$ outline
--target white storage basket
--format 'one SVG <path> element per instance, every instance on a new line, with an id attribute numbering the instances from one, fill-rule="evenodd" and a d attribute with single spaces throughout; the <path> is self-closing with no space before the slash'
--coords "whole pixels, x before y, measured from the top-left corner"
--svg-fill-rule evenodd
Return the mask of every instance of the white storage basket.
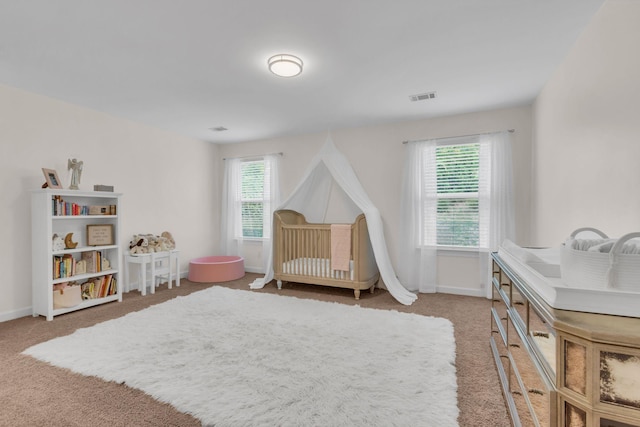
<path id="1" fill-rule="evenodd" d="M 640 292 L 640 254 L 629 254 L 621 253 L 624 243 L 631 239 L 640 237 L 640 232 L 634 232 L 622 236 L 614 245 L 609 253 L 610 265 L 608 273 L 608 288 L 634 292 Z"/>
<path id="2" fill-rule="evenodd" d="M 570 240 L 575 238 L 578 233 L 586 230 L 595 232 L 603 238 L 603 242 L 608 238 L 605 234 L 595 229 L 578 229 L 571 234 L 571 238 L 563 247 L 561 253 L 561 274 L 562 280 L 568 287 L 586 289 L 607 289 L 640 292 L 640 254 L 624 254 L 620 252 L 624 243 L 633 238 L 640 237 L 640 233 L 629 233 L 617 240 L 611 249 L 609 253 L 605 253 L 574 249 L 570 247 Z"/>

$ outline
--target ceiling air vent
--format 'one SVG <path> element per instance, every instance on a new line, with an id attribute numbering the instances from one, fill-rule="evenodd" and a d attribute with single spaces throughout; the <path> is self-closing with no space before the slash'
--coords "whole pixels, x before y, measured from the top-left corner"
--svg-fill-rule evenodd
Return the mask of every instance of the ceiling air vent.
<path id="1" fill-rule="evenodd" d="M 417 101 L 428 100 L 436 98 L 436 92 L 434 91 L 435 92 L 430 92 L 421 94 L 413 95 L 409 96 L 410 100 L 413 102 Z"/>
<path id="2" fill-rule="evenodd" d="M 210 130 L 216 132 L 220 132 L 228 130 L 228 129 L 222 126 L 220 126 L 216 127 L 210 128 Z"/>

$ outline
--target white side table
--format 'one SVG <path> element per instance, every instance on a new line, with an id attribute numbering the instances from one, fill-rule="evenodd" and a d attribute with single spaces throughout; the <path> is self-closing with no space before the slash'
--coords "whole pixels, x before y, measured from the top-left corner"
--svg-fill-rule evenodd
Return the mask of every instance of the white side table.
<path id="1" fill-rule="evenodd" d="M 173 277 L 175 271 L 175 283 L 178 288 L 180 285 L 180 273 L 179 250 L 173 250 L 160 252 L 140 254 L 132 254 L 126 253 L 124 256 L 124 268 L 123 272 L 124 278 L 124 285 L 123 290 L 127 292 L 131 291 L 131 285 L 129 275 L 129 264 L 135 264 L 139 265 L 139 275 L 138 288 L 143 296 L 146 296 L 147 280 L 147 269 L 149 269 L 150 275 L 150 281 L 149 285 L 151 294 L 155 294 L 156 280 L 163 276 L 167 276 L 168 288 L 171 289 Z"/>

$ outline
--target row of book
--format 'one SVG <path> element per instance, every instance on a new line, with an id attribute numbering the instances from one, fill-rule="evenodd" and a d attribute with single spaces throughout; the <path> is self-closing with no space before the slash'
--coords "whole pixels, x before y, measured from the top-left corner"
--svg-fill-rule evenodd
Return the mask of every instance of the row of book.
<path id="1" fill-rule="evenodd" d="M 92 215 L 116 215 L 117 211 L 116 205 L 108 205 L 92 206 L 82 205 L 72 202 L 65 202 L 61 196 L 57 195 L 52 198 L 52 216 L 69 216 Z"/>
<path id="2" fill-rule="evenodd" d="M 89 280 L 81 285 L 82 299 L 89 299 L 102 298 L 108 296 L 117 294 L 117 278 L 110 274 Z"/>
<path id="3" fill-rule="evenodd" d="M 71 254 L 67 254 L 60 256 L 53 256 L 53 278 L 56 279 L 70 277 L 74 276 L 76 273 L 76 261 Z"/>
<path id="4" fill-rule="evenodd" d="M 102 256 L 102 251 L 91 251 L 82 252 L 80 260 L 76 260 L 72 254 L 57 255 L 53 256 L 53 278 L 55 279 L 71 277 L 78 274 L 93 273 L 98 273 L 103 271 L 103 264 L 107 265 Z"/>

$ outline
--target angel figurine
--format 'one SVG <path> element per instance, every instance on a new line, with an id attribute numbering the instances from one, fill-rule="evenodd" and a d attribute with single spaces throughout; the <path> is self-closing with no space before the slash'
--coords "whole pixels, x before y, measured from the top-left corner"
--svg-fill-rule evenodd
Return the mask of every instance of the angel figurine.
<path id="1" fill-rule="evenodd" d="M 69 189 L 75 190 L 79 189 L 78 185 L 80 181 L 83 168 L 83 161 L 78 161 L 74 158 L 75 159 L 68 159 L 68 170 L 72 171 L 71 177 L 71 181 Z"/>

